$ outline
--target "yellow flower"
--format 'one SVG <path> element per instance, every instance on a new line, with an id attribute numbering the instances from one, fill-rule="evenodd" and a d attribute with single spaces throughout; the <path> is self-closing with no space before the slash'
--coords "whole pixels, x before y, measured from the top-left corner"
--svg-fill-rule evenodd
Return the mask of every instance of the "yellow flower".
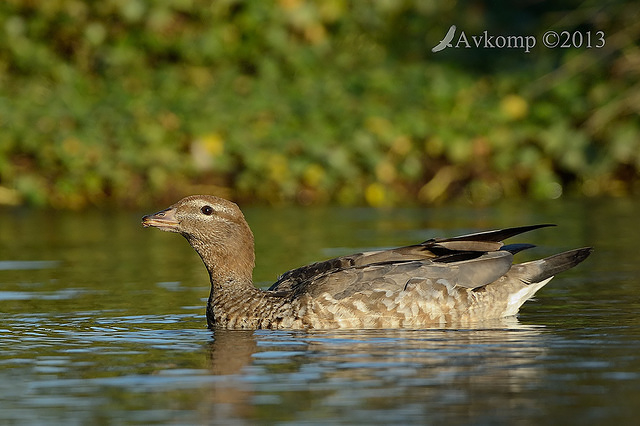
<path id="1" fill-rule="evenodd" d="M 202 171 L 209 170 L 213 167 L 215 158 L 220 156 L 224 151 L 224 141 L 220 135 L 216 133 L 212 133 L 193 141 L 191 145 L 191 153 L 192 159 L 196 168 L 197 169 Z"/>
<path id="2" fill-rule="evenodd" d="M 317 164 L 310 164 L 305 170 L 303 175 L 303 179 L 306 184 L 311 187 L 314 188 L 318 187 L 324 178 L 325 174 L 325 171 L 323 167 Z"/>
<path id="3" fill-rule="evenodd" d="M 224 152 L 224 141 L 220 135 L 216 133 L 205 136 L 202 140 L 202 142 L 206 150 L 211 156 L 216 157 L 220 155 Z"/>
<path id="4" fill-rule="evenodd" d="M 521 96 L 512 94 L 506 96 L 501 100 L 500 107 L 504 115 L 508 117 L 511 120 L 518 120 L 524 118 L 528 113 L 528 104 L 526 100 Z"/>
<path id="5" fill-rule="evenodd" d="M 379 207 L 383 206 L 387 204 L 387 196 L 386 191 L 383 185 L 379 183 L 375 182 L 368 185 L 365 191 L 365 199 L 369 205 L 375 207 Z"/>

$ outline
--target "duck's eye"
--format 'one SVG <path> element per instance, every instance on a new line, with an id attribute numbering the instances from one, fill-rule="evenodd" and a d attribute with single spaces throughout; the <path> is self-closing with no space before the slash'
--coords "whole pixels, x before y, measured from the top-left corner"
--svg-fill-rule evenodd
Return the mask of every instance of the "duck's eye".
<path id="1" fill-rule="evenodd" d="M 201 212 L 207 216 L 213 214 L 214 211 L 212 207 L 208 205 L 206 205 L 201 208 Z"/>

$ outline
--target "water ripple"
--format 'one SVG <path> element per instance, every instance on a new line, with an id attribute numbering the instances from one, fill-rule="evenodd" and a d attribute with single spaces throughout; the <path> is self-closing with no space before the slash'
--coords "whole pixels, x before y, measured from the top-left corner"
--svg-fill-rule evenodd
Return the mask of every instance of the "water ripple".
<path id="1" fill-rule="evenodd" d="M 4 261 L 0 261 L 0 270 L 32 270 L 47 269 L 56 268 L 61 263 L 58 261 L 26 261 L 6 260 Z"/>

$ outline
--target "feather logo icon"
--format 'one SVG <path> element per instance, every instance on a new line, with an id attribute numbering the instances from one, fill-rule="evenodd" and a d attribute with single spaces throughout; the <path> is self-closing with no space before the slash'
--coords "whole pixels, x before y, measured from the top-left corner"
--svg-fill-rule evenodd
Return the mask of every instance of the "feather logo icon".
<path id="1" fill-rule="evenodd" d="M 432 48 L 432 52 L 436 53 L 448 47 L 452 47 L 451 41 L 453 40 L 455 33 L 456 29 L 456 25 L 451 25 L 451 26 L 445 36 L 437 45 Z"/>

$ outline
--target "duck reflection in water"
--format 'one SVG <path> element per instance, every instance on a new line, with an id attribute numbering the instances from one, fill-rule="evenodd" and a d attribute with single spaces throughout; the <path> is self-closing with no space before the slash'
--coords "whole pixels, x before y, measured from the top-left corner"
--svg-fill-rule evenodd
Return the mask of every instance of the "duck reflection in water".
<path id="1" fill-rule="evenodd" d="M 209 348 L 211 373 L 222 378 L 216 381 L 211 391 L 212 409 L 217 419 L 223 421 L 225 416 L 254 419 L 259 406 L 268 405 L 271 417 L 284 419 L 304 401 L 308 411 L 339 412 L 347 407 L 379 406 L 391 409 L 413 403 L 434 405 L 439 403 L 457 407 L 472 418 L 493 415 L 498 407 L 486 404 L 486 398 L 474 398 L 473 395 L 501 395 L 496 401 L 508 400 L 535 411 L 535 398 L 518 397 L 542 374 L 543 365 L 534 361 L 546 355 L 548 345 L 543 327 L 524 325 L 513 318 L 484 322 L 479 329 L 446 328 L 423 330 L 396 329 L 392 330 L 242 331 L 215 329 Z M 484 403 L 473 404 L 476 399 Z"/>

